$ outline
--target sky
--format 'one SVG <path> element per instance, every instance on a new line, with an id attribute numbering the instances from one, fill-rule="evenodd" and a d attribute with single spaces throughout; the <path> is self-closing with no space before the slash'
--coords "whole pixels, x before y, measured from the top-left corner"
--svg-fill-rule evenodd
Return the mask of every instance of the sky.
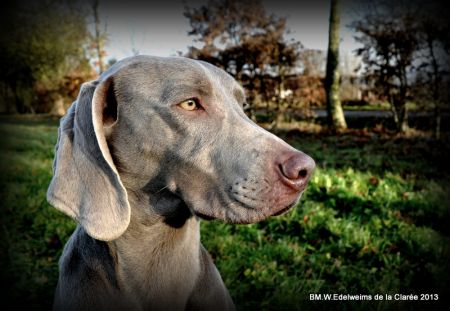
<path id="1" fill-rule="evenodd" d="M 112 58 L 119 60 L 125 57 L 131 56 L 135 53 L 162 56 L 173 56 L 179 52 L 186 53 L 188 46 L 198 46 L 193 37 L 188 35 L 189 25 L 187 18 L 183 16 L 184 2 L 191 7 L 197 7 L 207 1 L 171 0 L 156 2 L 150 1 L 146 2 L 134 0 L 126 0 L 120 2 L 100 1 L 100 16 L 102 27 L 108 34 L 108 41 L 106 47 L 107 59 Z M 293 38 L 301 42 L 305 48 L 326 50 L 328 42 L 329 1 L 325 0 L 306 1 L 262 0 L 268 14 L 272 13 L 278 16 L 287 18 L 287 27 L 292 33 L 286 37 Z M 357 43 L 353 39 L 353 34 L 348 25 L 355 17 L 355 5 L 349 0 L 343 0 L 341 4 L 341 53 L 349 52 L 357 47 Z"/>

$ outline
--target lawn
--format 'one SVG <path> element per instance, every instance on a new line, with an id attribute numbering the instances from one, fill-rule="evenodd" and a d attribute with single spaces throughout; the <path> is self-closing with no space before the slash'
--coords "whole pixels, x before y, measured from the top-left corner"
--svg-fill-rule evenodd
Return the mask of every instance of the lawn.
<path id="1" fill-rule="evenodd" d="M 427 301 L 427 308 L 437 307 L 450 295 L 450 207 L 449 200 L 450 180 L 446 162 L 450 154 L 448 140 L 437 142 L 425 137 L 396 137 L 375 132 L 359 131 L 338 135 L 323 133 L 309 133 L 292 130 L 281 135 L 294 146 L 313 156 L 318 166 L 307 190 L 299 205 L 287 214 L 252 225 L 231 225 L 218 222 L 202 222 L 202 242 L 210 252 L 239 310 L 270 310 L 327 309 L 331 306 L 354 309 L 418 309 L 423 306 L 416 302 L 382 301 L 325 304 L 308 300 L 311 294 L 431 294 L 439 294 L 439 301 Z M 31 310 L 50 308 L 57 277 L 57 262 L 65 243 L 75 226 L 74 222 L 51 207 L 45 200 L 45 192 L 50 179 L 54 145 L 56 138 L 57 122 L 45 119 L 20 118 L 10 119 L 2 117 L 0 121 L 1 153 L 0 191 L 2 200 L 1 214 L 0 267 L 3 303 L 16 309 L 21 306 Z"/>

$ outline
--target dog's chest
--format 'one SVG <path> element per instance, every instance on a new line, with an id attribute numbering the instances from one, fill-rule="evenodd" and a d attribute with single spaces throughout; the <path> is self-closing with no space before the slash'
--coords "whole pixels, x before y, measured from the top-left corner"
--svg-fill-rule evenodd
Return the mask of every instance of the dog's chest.
<path id="1" fill-rule="evenodd" d="M 135 245 L 131 247 L 135 251 L 125 253 L 118 256 L 117 274 L 121 288 L 126 294 L 130 298 L 146 309 L 147 308 L 154 310 L 164 309 L 165 310 L 177 310 L 184 309 L 196 284 L 200 271 L 200 248 L 199 235 L 198 231 L 184 233 L 182 238 L 167 239 L 167 235 L 163 240 L 144 241 L 142 246 Z"/>

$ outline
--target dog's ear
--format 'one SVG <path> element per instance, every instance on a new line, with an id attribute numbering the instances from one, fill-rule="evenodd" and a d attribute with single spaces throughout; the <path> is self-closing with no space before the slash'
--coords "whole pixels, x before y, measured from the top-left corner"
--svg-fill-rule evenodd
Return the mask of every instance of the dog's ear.
<path id="1" fill-rule="evenodd" d="M 114 93 L 114 85 L 112 77 L 102 82 L 92 82 L 83 84 L 77 99 L 72 105 L 60 124 L 57 144 L 55 148 L 55 159 L 53 165 L 53 177 L 47 193 L 47 200 L 55 207 L 78 221 L 91 237 L 101 240 L 108 241 L 119 237 L 128 227 L 130 219 L 130 208 L 126 191 L 121 181 L 106 142 L 105 131 L 117 120 L 117 102 Z"/>

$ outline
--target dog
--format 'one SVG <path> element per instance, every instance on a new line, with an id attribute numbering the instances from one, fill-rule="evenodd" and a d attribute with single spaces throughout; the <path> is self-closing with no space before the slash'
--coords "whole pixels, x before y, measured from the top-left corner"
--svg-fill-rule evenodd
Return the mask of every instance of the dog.
<path id="1" fill-rule="evenodd" d="M 245 95 L 243 88 L 226 72 L 208 63 L 180 57 L 137 56 L 125 59 L 115 64 L 95 81 L 83 84 L 78 97 L 60 122 L 53 166 L 53 176 L 46 195 L 49 203 L 78 222 L 78 226 L 65 246 L 59 262 L 60 273 L 55 295 L 54 309 L 59 310 L 234 310 L 233 302 L 210 256 L 200 243 L 199 219 L 216 219 L 231 223 L 249 224 L 283 213 L 298 202 L 315 167 L 314 160 L 253 123 L 244 113 Z"/>

